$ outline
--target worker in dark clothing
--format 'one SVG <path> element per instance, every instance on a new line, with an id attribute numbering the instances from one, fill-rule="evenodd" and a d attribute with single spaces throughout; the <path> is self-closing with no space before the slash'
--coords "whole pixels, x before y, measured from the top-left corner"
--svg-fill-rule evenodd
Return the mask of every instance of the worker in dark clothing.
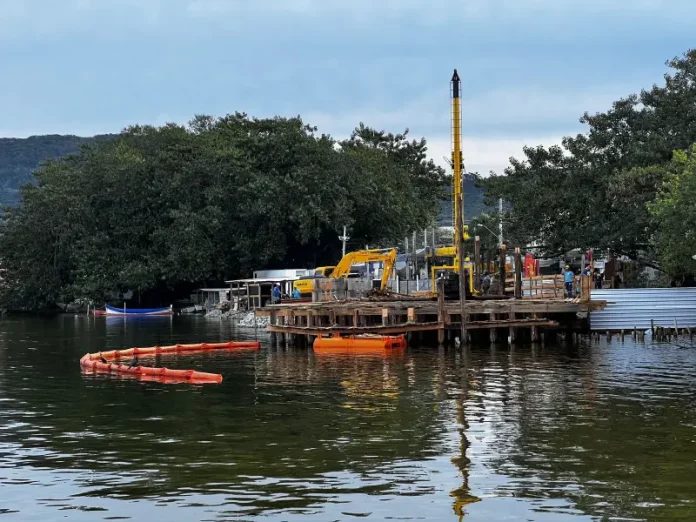
<path id="1" fill-rule="evenodd" d="M 481 282 L 481 286 L 482 292 L 485 296 L 489 293 L 491 285 L 491 278 L 488 272 L 489 271 L 484 271 L 483 276 Z"/>
<path id="2" fill-rule="evenodd" d="M 107 364 L 108 364 L 108 362 L 103 356 L 100 351 L 100 359 L 102 363 Z"/>
<path id="3" fill-rule="evenodd" d="M 128 367 L 129 369 L 131 368 L 138 367 L 139 365 L 139 360 L 137 356 L 135 356 L 130 362 Z"/>
<path id="4" fill-rule="evenodd" d="M 602 289 L 603 277 L 603 275 L 601 274 L 599 269 L 595 269 L 593 274 L 594 286 L 595 289 Z"/>

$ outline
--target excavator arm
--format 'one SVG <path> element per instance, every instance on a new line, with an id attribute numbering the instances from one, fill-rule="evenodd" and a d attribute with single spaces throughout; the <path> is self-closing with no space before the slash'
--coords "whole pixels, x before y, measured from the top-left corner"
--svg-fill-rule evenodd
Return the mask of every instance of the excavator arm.
<path id="1" fill-rule="evenodd" d="M 364 250 L 347 253 L 337 265 L 330 276 L 332 278 L 337 278 L 346 277 L 350 272 L 352 266 L 357 263 L 376 262 L 383 262 L 383 271 L 381 281 L 381 290 L 385 289 L 394 269 L 396 261 L 396 249 L 384 250 L 376 250 Z"/>

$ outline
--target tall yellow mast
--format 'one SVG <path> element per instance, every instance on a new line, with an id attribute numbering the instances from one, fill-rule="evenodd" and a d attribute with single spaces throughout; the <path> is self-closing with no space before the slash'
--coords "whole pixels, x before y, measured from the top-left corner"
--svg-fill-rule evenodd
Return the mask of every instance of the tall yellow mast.
<path id="1" fill-rule="evenodd" d="M 457 243 L 456 237 L 463 238 L 463 215 L 460 215 L 463 211 L 462 168 L 463 158 L 461 147 L 461 82 L 457 71 L 455 68 L 451 82 L 452 108 L 452 155 L 453 177 L 453 193 L 455 244 Z"/>
<path id="2" fill-rule="evenodd" d="M 463 247 L 464 235 L 464 211 L 462 181 L 462 168 L 463 158 L 461 148 L 461 82 L 456 68 L 451 80 L 452 92 L 452 141 L 453 149 L 452 153 L 454 210 L 455 221 L 454 226 L 456 253 L 457 260 L 456 264 L 459 278 L 459 295 L 461 328 L 460 329 L 461 341 L 462 345 L 467 343 L 465 298 L 466 300 L 466 273 L 464 267 L 464 251 Z"/>

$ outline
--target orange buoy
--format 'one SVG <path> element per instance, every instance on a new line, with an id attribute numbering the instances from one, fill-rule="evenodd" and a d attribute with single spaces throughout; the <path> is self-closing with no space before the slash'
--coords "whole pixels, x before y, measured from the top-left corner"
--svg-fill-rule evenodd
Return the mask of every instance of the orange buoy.
<path id="1" fill-rule="evenodd" d="M 326 337 L 320 336 L 315 339 L 313 346 L 315 352 L 322 353 L 331 353 L 337 350 L 343 351 L 348 350 L 355 352 L 373 352 L 377 351 L 388 352 L 392 350 L 400 350 L 405 348 L 407 343 L 404 335 L 390 336 L 360 335 L 362 336 L 350 336 L 342 337 L 338 336 L 330 337 Z"/>
<path id="2" fill-rule="evenodd" d="M 237 350 L 248 349 L 256 350 L 260 348 L 260 342 L 229 342 L 221 343 L 181 344 L 160 347 L 134 348 L 129 349 L 85 354 L 80 360 L 80 364 L 84 369 L 93 371 L 114 373 L 148 378 L 143 380 L 173 380 L 194 383 L 217 383 L 222 382 L 222 374 L 200 372 L 193 370 L 174 370 L 166 368 L 141 366 L 131 367 L 124 364 L 117 364 L 110 361 L 133 356 L 149 356 L 159 354 L 216 350 L 223 349 L 233 349 Z M 103 363 L 102 358 L 107 361 Z"/>

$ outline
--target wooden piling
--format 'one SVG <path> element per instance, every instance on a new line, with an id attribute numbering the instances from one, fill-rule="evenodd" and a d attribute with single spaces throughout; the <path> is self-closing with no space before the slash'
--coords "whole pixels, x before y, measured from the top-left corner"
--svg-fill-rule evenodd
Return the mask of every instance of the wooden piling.
<path id="1" fill-rule="evenodd" d="M 497 329 L 494 327 L 490 329 L 489 334 L 490 341 L 492 344 L 497 342 Z M 491 321 L 496 319 L 496 314 L 491 314 L 490 317 Z"/>
<path id="2" fill-rule="evenodd" d="M 447 321 L 447 314 L 445 306 L 444 280 L 438 278 L 437 285 L 437 300 L 438 322 L 440 323 L 440 327 L 438 330 L 438 343 L 440 346 L 444 345 L 445 337 L 445 329 Z"/>
<path id="3" fill-rule="evenodd" d="M 515 299 L 522 299 L 522 264 L 521 251 L 519 247 L 516 247 L 514 253 L 515 272 L 514 295 Z"/>
<path id="4" fill-rule="evenodd" d="M 274 309 L 271 313 L 269 324 L 276 325 L 277 323 L 277 315 Z M 270 337 L 271 343 L 274 347 L 277 343 L 277 336 L 278 335 L 273 332 L 272 332 Z"/>
<path id="5" fill-rule="evenodd" d="M 474 285 L 475 289 L 479 292 L 481 291 L 481 273 L 480 244 L 480 236 L 476 235 L 474 239 Z"/>
<path id="6" fill-rule="evenodd" d="M 499 251 L 499 291 L 500 295 L 505 295 L 506 268 L 506 244 L 501 244 Z"/>
<path id="7" fill-rule="evenodd" d="M 534 344 L 535 343 L 539 341 L 538 328 L 537 326 L 532 326 L 531 329 L 531 340 Z M 533 313 L 532 315 L 533 319 L 537 319 L 537 313 Z"/>

